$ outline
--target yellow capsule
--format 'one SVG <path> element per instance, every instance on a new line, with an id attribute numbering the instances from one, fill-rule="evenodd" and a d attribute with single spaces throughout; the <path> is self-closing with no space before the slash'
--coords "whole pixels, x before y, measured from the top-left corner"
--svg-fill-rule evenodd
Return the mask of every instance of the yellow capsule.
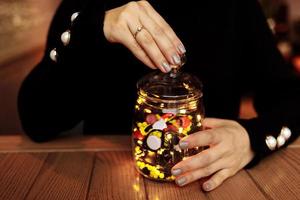
<path id="1" fill-rule="evenodd" d="M 148 156 L 152 156 L 151 157 L 155 155 L 156 154 L 152 151 L 148 151 Z"/>
<path id="2" fill-rule="evenodd" d="M 163 179 L 164 178 L 164 174 L 162 173 L 160 173 L 159 176 L 159 178 Z"/>

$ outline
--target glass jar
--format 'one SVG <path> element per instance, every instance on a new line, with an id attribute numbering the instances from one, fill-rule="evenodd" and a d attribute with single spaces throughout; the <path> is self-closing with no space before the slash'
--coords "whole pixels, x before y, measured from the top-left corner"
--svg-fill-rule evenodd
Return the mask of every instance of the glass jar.
<path id="1" fill-rule="evenodd" d="M 171 74 L 166 74 L 159 72 L 155 72 L 145 76 L 139 80 L 137 86 L 138 92 L 138 96 L 135 107 L 135 112 L 133 122 L 132 138 L 134 162 L 137 170 L 144 176 L 153 180 L 166 181 L 172 181 L 176 178 L 171 174 L 171 168 L 186 157 L 196 154 L 203 149 L 198 148 L 183 150 L 179 149 L 179 142 L 181 138 L 196 132 L 202 130 L 202 121 L 204 117 L 204 109 L 202 99 L 202 83 L 195 77 L 186 73 L 178 72 L 175 76 Z"/>

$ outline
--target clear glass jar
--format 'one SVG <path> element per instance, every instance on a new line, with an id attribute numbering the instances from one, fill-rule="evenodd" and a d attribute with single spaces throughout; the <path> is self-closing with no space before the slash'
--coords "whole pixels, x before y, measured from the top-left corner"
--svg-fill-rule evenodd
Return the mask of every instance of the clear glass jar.
<path id="1" fill-rule="evenodd" d="M 154 72 L 142 78 L 137 84 L 138 96 L 135 107 L 135 113 L 133 121 L 132 140 L 134 162 L 137 170 L 144 176 L 153 180 L 166 181 L 172 181 L 176 178 L 171 174 L 171 168 L 176 164 L 186 157 L 193 155 L 203 150 L 199 148 L 185 150 L 181 150 L 178 145 L 181 138 L 196 132 L 202 130 L 202 121 L 204 117 L 204 108 L 202 100 L 202 83 L 195 77 L 186 73 L 179 72 L 174 76 L 171 74 L 166 74 L 159 72 Z"/>

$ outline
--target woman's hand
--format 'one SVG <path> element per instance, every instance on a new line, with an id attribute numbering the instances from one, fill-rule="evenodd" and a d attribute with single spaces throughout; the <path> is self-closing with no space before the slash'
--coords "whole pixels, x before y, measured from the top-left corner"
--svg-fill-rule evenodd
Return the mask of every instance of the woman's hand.
<path id="1" fill-rule="evenodd" d="M 248 135 L 246 130 L 241 125 L 234 121 L 210 118 L 206 118 L 202 126 L 212 128 L 192 134 L 184 138 L 180 141 L 179 146 L 183 149 L 189 148 L 209 146 L 209 148 L 180 162 L 172 168 L 172 174 L 176 176 L 176 183 L 180 186 L 182 186 L 199 179 L 214 174 L 210 179 L 203 184 L 203 188 L 206 192 L 212 190 L 219 186 L 225 179 L 235 174 L 253 159 L 254 154 L 251 149 Z"/>
<path id="2" fill-rule="evenodd" d="M 106 38 L 109 42 L 116 43 L 120 43 L 124 45 L 141 61 L 146 65 L 153 69 L 158 68 L 163 72 L 169 72 L 173 66 L 175 67 L 181 64 L 180 56 L 186 51 L 183 45 L 172 29 L 167 23 L 153 8 L 147 1 L 143 0 L 144 1 L 131 2 L 123 6 L 107 11 L 105 15 L 103 31 Z"/>

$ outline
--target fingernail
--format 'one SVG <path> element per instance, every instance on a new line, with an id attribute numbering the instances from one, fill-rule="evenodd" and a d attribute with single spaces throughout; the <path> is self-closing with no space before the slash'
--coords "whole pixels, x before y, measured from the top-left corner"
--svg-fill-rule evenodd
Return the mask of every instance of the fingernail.
<path id="1" fill-rule="evenodd" d="M 184 46 L 182 45 L 184 44 L 180 44 L 179 46 L 178 44 L 178 50 L 183 54 L 187 53 L 186 52 L 186 50 Z"/>
<path id="2" fill-rule="evenodd" d="M 162 65 L 166 72 L 170 72 L 171 71 L 171 67 L 170 66 L 167 62 L 163 62 Z"/>
<path id="3" fill-rule="evenodd" d="M 209 182 L 205 182 L 203 185 L 203 189 L 206 191 L 208 191 L 212 190 L 212 186 L 211 182 L 207 181 Z"/>
<path id="4" fill-rule="evenodd" d="M 181 177 L 183 178 L 180 178 L 175 181 L 177 185 L 181 186 L 185 184 L 187 180 L 185 177 Z"/>
<path id="5" fill-rule="evenodd" d="M 183 149 L 187 149 L 188 147 L 188 142 L 184 141 L 183 141 L 179 143 L 180 148 Z"/>
<path id="6" fill-rule="evenodd" d="M 182 170 L 180 169 L 175 169 L 171 170 L 172 175 L 177 176 L 181 174 L 182 172 Z"/>
<path id="7" fill-rule="evenodd" d="M 176 54 L 175 54 L 172 56 L 174 64 L 178 64 L 177 65 L 181 64 L 181 60 L 179 56 Z"/>

